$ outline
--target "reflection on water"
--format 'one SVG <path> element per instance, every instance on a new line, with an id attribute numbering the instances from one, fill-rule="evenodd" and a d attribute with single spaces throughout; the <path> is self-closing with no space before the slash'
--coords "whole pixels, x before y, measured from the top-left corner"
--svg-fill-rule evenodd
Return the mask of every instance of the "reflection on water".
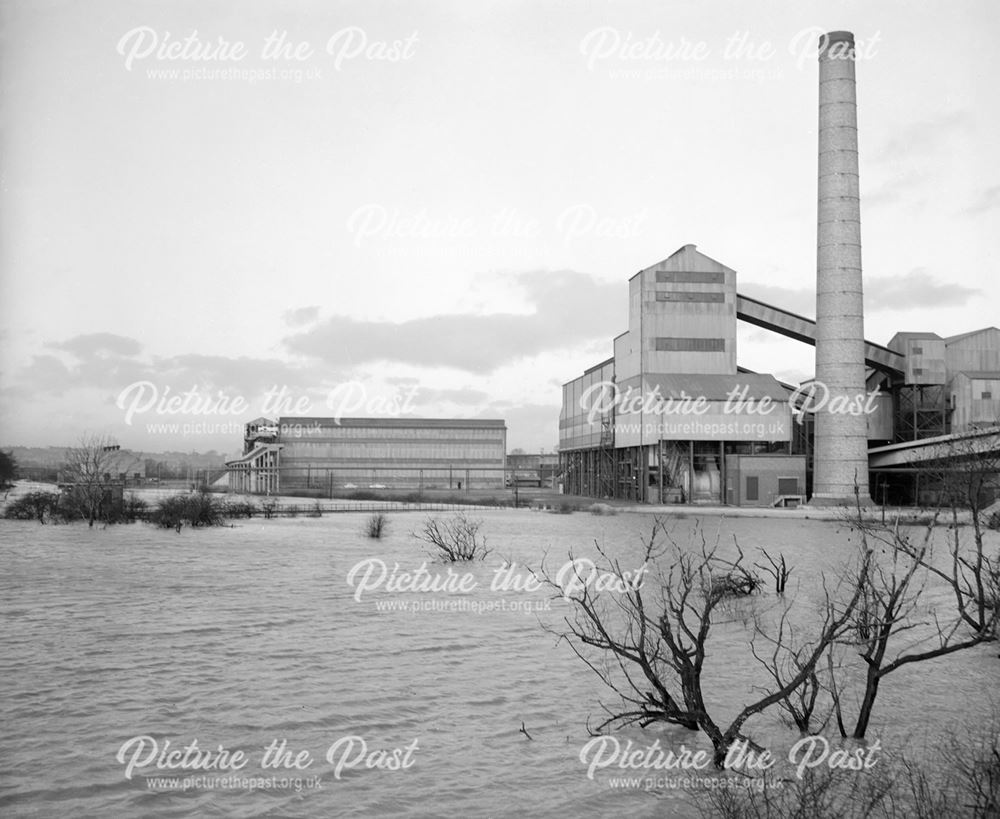
<path id="1" fill-rule="evenodd" d="M 0 813 L 5 815 L 204 816 L 456 815 L 685 816 L 694 812 L 684 792 L 610 788 L 608 769 L 589 779 L 579 754 L 609 692 L 539 621 L 557 625 L 568 609 L 542 591 L 494 591 L 489 587 L 504 557 L 529 566 L 561 564 L 568 551 L 593 555 L 595 538 L 615 555 L 637 556 L 651 519 L 634 513 L 610 517 L 496 511 L 481 514 L 493 553 L 486 562 L 457 570 L 474 574 L 472 590 L 419 593 L 373 589 L 356 598 L 347 576 L 366 557 L 412 572 L 428 557 L 408 532 L 422 520 L 412 513 L 391 516 L 388 536 L 380 541 L 362 538 L 363 515 L 336 515 L 318 519 L 255 521 L 231 528 L 173 533 L 136 525 L 100 529 L 7 522 L 0 524 L 3 643 Z M 997 675 L 986 650 L 899 671 L 880 693 L 873 726 L 884 747 L 908 739 L 934 739 Z M 804 520 L 740 519 L 721 521 L 723 543 L 736 531 L 745 552 L 760 546 L 783 553 L 796 568 L 789 585 L 805 604 L 817 598 L 819 572 L 835 577 L 854 544 L 835 524 Z M 242 775 L 260 778 L 254 791 L 236 787 L 151 788 L 146 776 L 172 773 L 138 764 L 129 780 L 116 756 L 124 742 L 149 736 L 138 761 L 156 744 L 246 754 Z M 753 696 L 747 685 L 759 673 L 747 655 L 744 634 L 736 625 L 719 627 L 718 652 L 709 659 L 709 705 L 730 716 Z M 660 727 L 621 733 L 645 747 L 658 737 L 666 748 L 707 749 L 705 739 L 682 729 Z M 782 753 L 797 739 L 770 713 L 749 726 Z M 266 771 L 259 765 L 268 746 L 281 768 Z M 682 537 L 695 521 L 678 520 L 674 530 Z M 721 522 L 707 518 L 704 525 L 712 533 Z M 307 767 L 288 769 L 297 757 Z"/>

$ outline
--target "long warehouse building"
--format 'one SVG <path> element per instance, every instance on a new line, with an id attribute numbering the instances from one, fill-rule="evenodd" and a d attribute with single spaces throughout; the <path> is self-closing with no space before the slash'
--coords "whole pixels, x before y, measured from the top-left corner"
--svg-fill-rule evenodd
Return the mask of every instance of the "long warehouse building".
<path id="1" fill-rule="evenodd" d="M 244 455 L 227 463 L 231 488 L 238 492 L 268 494 L 304 491 L 328 495 L 339 489 L 448 489 L 460 491 L 503 487 L 506 465 L 506 423 L 499 419 L 342 418 L 282 417 L 276 420 L 260 418 L 245 425 Z"/>

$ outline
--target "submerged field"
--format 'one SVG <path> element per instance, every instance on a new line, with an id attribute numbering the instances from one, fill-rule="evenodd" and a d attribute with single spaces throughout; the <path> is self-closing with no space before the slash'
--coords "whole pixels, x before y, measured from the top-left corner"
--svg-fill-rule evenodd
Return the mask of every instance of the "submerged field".
<path id="1" fill-rule="evenodd" d="M 690 790 L 617 786 L 610 779 L 628 771 L 598 770 L 592 780 L 579 756 L 612 693 L 543 624 L 557 627 L 570 608 L 544 591 L 491 590 L 490 583 L 506 557 L 518 567 L 561 566 L 568 553 L 595 555 L 594 539 L 624 561 L 635 560 L 652 523 L 648 515 L 560 515 L 528 511 L 475 512 L 494 551 L 484 562 L 455 568 L 473 575 L 465 590 L 390 591 L 388 582 L 357 595 L 361 560 L 412 573 L 426 560 L 430 572 L 447 573 L 409 533 L 425 518 L 419 513 L 390 514 L 387 535 L 379 541 L 362 536 L 365 514 L 237 522 L 235 527 L 167 532 L 142 524 L 106 528 L 0 521 L 0 615 L 4 621 L 0 756 L 5 762 L 0 811 L 5 815 L 209 816 L 460 815 L 630 816 L 699 815 Z M 902 669 L 883 685 L 870 734 L 884 749 L 929 747 L 950 729 L 984 716 L 999 675 L 995 645 Z M 855 546 L 851 533 L 837 524 L 810 520 L 706 519 L 704 531 L 730 545 L 735 533 L 744 551 L 782 552 L 795 568 L 788 590 L 807 619 L 819 600 L 821 571 L 835 579 Z M 708 706 L 730 716 L 755 694 L 749 687 L 764 682 L 747 651 L 739 612 L 720 628 L 705 678 Z M 171 784 L 154 778 L 191 773 L 142 763 L 150 749 L 182 748 L 196 739 L 200 749 L 245 753 L 241 776 L 259 778 L 251 788 L 213 782 Z M 644 747 L 659 739 L 665 748 L 710 749 L 704 737 L 682 729 L 656 726 L 618 734 Z M 754 737 L 783 755 L 797 738 L 771 711 L 748 725 Z M 266 747 L 288 766 L 298 757 L 302 768 L 261 768 Z M 692 518 L 673 522 L 674 536 L 683 543 L 698 521 Z M 766 591 L 754 605 L 772 605 L 774 593 Z"/>

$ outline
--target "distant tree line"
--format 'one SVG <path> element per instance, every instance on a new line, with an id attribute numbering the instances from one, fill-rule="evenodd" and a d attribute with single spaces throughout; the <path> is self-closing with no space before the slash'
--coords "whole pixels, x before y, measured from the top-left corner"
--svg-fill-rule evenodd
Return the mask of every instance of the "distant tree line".
<path id="1" fill-rule="evenodd" d="M 18 476 L 18 465 L 12 453 L 0 450 L 0 490 L 7 490 L 12 486 L 14 481 Z"/>

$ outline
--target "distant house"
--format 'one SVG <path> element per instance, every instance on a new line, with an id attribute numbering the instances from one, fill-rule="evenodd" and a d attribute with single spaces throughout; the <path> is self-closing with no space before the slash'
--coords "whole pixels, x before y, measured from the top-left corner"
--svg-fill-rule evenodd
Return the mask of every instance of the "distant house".
<path id="1" fill-rule="evenodd" d="M 106 478 L 113 481 L 120 481 L 126 483 L 143 481 L 146 476 L 145 459 L 130 450 L 122 450 L 116 447 L 113 451 L 114 455 L 109 464 L 106 473 Z"/>
<path id="2" fill-rule="evenodd" d="M 104 468 L 103 481 L 109 484 L 113 483 L 126 485 L 140 483 L 146 479 L 146 467 L 144 458 L 130 450 L 120 448 L 120 446 L 115 445 L 104 448 L 102 460 Z M 64 467 L 59 472 L 58 477 L 59 483 L 72 483 L 74 478 Z"/>

